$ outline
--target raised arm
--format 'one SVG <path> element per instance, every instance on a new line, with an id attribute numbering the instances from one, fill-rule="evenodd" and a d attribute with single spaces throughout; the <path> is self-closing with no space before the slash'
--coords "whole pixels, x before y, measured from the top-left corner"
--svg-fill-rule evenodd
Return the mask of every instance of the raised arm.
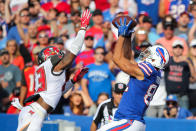
<path id="1" fill-rule="evenodd" d="M 129 61 L 133 61 L 133 57 L 132 57 L 129 59 L 124 56 L 125 50 L 124 52 L 123 46 L 125 39 L 130 39 L 130 37 L 133 31 L 129 29 L 129 25 L 130 26 L 132 21 L 129 22 L 127 26 L 126 23 L 126 18 L 124 18 L 124 24 L 123 24 L 121 19 L 120 21 L 120 25 L 119 25 L 116 23 L 118 27 L 118 33 L 119 37 L 116 45 L 114 50 L 113 59 L 114 63 L 123 71 L 128 74 L 135 77 L 140 80 L 142 80 L 144 79 L 144 75 L 140 68 L 139 68 L 137 64 L 131 62 Z M 130 43 L 128 44 L 131 44 L 131 40 Z"/>
<path id="2" fill-rule="evenodd" d="M 196 23 L 195 21 L 192 27 L 189 32 L 188 37 L 189 44 L 194 38 L 194 34 L 196 31 Z"/>
<path id="3" fill-rule="evenodd" d="M 5 5 L 5 14 L 6 22 L 7 24 L 11 23 L 11 17 L 10 4 L 10 0 L 6 0 Z"/>
<path id="4" fill-rule="evenodd" d="M 57 72 L 65 68 L 68 68 L 69 67 L 76 56 L 80 51 L 80 50 L 82 47 L 85 35 L 86 30 L 89 24 L 89 19 L 90 21 L 91 14 L 89 10 L 85 10 L 82 15 L 81 20 L 81 28 L 72 44 L 71 45 L 70 49 L 67 51 L 66 52 L 66 53 L 60 62 L 55 66 L 54 71 Z"/>

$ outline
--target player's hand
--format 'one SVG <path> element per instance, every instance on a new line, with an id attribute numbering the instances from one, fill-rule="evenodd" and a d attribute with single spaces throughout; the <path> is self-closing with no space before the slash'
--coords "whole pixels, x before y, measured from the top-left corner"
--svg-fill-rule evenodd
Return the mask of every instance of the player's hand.
<path id="1" fill-rule="evenodd" d="M 75 74 L 72 80 L 74 83 L 80 81 L 85 74 L 87 73 L 89 68 L 85 67 L 81 67 L 83 68 L 78 69 Z"/>
<path id="2" fill-rule="evenodd" d="M 24 107 L 20 104 L 20 103 L 18 98 L 14 98 L 11 103 L 12 105 L 13 106 L 20 110 Z"/>
<path id="3" fill-rule="evenodd" d="M 124 23 L 122 22 L 122 18 L 120 18 L 120 26 L 117 22 L 117 20 L 115 23 L 118 28 L 118 35 L 120 36 L 121 35 L 125 37 L 130 37 L 131 36 L 131 32 L 132 33 L 135 31 L 128 28 L 130 27 L 132 22 L 134 21 L 132 19 L 126 26 L 126 22 L 127 20 L 125 16 L 124 19 Z"/>
<path id="4" fill-rule="evenodd" d="M 80 17 L 81 23 L 81 29 L 82 29 L 86 30 L 89 24 L 90 19 L 92 14 L 91 14 L 89 9 L 86 9 L 83 13 L 81 19 Z"/>

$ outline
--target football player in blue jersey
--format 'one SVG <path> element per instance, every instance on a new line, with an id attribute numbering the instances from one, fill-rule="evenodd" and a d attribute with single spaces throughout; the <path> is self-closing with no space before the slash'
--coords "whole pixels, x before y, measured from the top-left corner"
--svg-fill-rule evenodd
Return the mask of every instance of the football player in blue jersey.
<path id="1" fill-rule="evenodd" d="M 128 131 L 144 131 L 146 126 L 145 127 L 145 122 L 143 118 L 145 112 L 148 107 L 150 102 L 158 87 L 160 83 L 160 79 L 161 75 L 160 70 L 164 68 L 164 66 L 168 63 L 169 59 L 169 55 L 167 50 L 163 47 L 159 45 L 155 45 L 148 48 L 140 54 L 140 62 L 136 63 L 133 58 L 127 59 L 124 54 L 125 52 L 125 46 L 128 45 L 125 41 L 130 40 L 133 31 L 130 27 L 132 20 L 126 25 L 126 17 L 123 23 L 121 18 L 119 25 L 116 21 L 116 24 L 118 28 L 118 33 L 119 37 L 115 48 L 113 56 L 113 60 L 115 63 L 121 70 L 130 75 L 130 80 L 128 84 L 128 88 L 126 90 L 123 94 L 121 101 L 117 110 L 114 117 L 115 120 L 108 124 L 102 127 L 99 131 L 125 130 Z M 131 46 L 130 43 L 129 41 L 129 46 Z"/>

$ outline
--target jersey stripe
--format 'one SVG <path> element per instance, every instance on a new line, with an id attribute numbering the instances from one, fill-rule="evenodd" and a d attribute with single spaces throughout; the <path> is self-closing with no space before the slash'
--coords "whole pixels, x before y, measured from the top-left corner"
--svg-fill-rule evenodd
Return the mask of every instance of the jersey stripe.
<path id="1" fill-rule="evenodd" d="M 141 68 L 142 68 L 147 75 L 150 76 L 150 75 L 144 66 L 140 64 L 137 65 Z"/>
<path id="2" fill-rule="evenodd" d="M 151 72 L 149 73 L 152 73 L 152 69 L 145 63 L 140 63 L 143 65 Z"/>

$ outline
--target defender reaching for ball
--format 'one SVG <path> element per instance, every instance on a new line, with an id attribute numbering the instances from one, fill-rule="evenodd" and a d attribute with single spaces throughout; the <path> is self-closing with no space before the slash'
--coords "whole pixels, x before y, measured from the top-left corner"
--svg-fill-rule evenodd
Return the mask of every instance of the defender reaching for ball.
<path id="1" fill-rule="evenodd" d="M 56 108 L 57 103 L 58 103 L 61 96 L 65 87 L 65 92 L 71 88 L 69 87 L 73 87 L 73 83 L 78 81 L 88 70 L 87 68 L 83 68 L 83 69 L 78 71 L 73 79 L 67 82 L 66 81 L 66 71 L 69 67 L 76 56 L 79 52 L 83 44 L 86 29 L 89 23 L 90 18 L 91 14 L 89 10 L 85 10 L 82 15 L 81 20 L 81 30 L 78 32 L 77 36 L 74 41 L 69 50 L 65 54 L 58 49 L 58 48 L 51 46 L 45 48 L 39 53 L 38 58 L 38 62 L 39 66 L 36 71 L 35 74 L 35 87 L 36 95 L 33 96 L 37 97 L 37 100 L 28 106 L 24 107 L 21 111 L 19 115 L 18 122 L 19 120 L 17 131 L 27 130 L 28 131 L 41 131 L 41 127 L 44 119 L 45 119 L 46 115 Z"/>
<path id="2" fill-rule="evenodd" d="M 102 127 L 99 131 L 113 130 L 118 131 L 116 130 L 137 131 L 145 131 L 145 122 L 143 116 L 148 106 L 160 83 L 160 70 L 164 68 L 164 66 L 168 63 L 169 59 L 169 55 L 167 51 L 164 47 L 157 45 L 148 48 L 140 54 L 141 62 L 137 63 L 133 62 L 133 57 L 131 57 L 131 61 L 124 56 L 124 52 L 123 48 L 124 44 L 125 39 L 130 39 L 133 29 L 128 28 L 132 25 L 132 19 L 126 26 L 126 17 L 123 23 L 121 18 L 120 21 L 120 26 L 116 21 L 115 23 L 118 28 L 118 33 L 119 37 L 115 48 L 113 56 L 113 60 L 115 63 L 121 70 L 130 75 L 130 80 L 128 84 L 128 88 L 125 91 L 122 97 L 121 101 L 117 110 L 114 117 L 115 120 L 108 124 Z"/>

